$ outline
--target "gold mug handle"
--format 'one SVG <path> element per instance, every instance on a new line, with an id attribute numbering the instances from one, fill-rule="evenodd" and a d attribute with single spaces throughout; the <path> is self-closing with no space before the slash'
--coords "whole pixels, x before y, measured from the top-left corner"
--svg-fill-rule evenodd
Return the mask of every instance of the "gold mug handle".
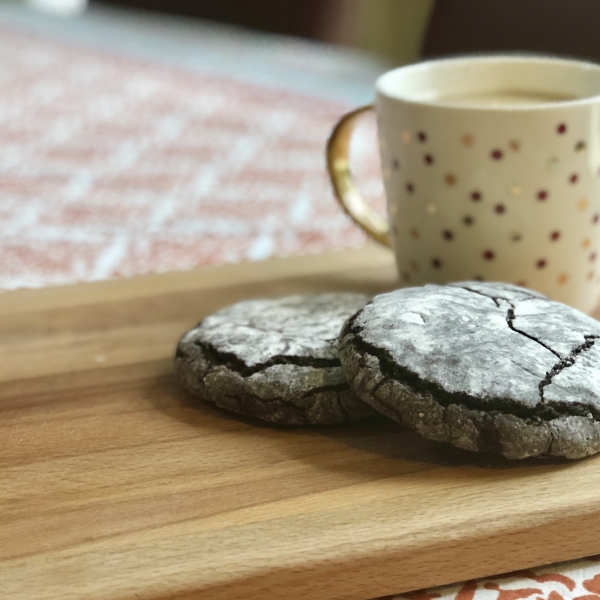
<path id="1" fill-rule="evenodd" d="M 392 247 L 389 223 L 374 211 L 365 201 L 357 186 L 350 170 L 349 159 L 350 141 L 359 118 L 369 111 L 374 109 L 373 105 L 368 105 L 357 109 L 343 116 L 336 125 L 328 141 L 326 150 L 328 171 L 336 198 L 343 209 L 352 219 L 359 226 L 370 236 L 378 242 L 388 247 Z"/>

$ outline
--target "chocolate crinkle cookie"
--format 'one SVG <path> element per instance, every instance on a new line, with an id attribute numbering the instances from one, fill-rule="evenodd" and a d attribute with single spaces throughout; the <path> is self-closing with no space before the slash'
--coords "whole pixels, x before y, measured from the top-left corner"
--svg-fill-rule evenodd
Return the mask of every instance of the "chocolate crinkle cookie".
<path id="1" fill-rule="evenodd" d="M 377 410 L 428 438 L 473 451 L 493 451 L 510 458 L 558 456 L 576 459 L 600 451 L 600 323 L 578 311 L 529 290 L 506 284 L 466 282 L 444 286 L 430 285 L 417 288 L 406 288 L 378 296 L 348 321 L 341 334 L 339 352 L 347 379 L 358 396 Z"/>
<path id="2" fill-rule="evenodd" d="M 359 400 L 349 388 L 342 371 L 337 350 L 339 333 L 345 321 L 371 299 L 366 295 L 348 293 L 332 293 L 315 295 L 296 295 L 282 298 L 245 301 L 221 310 L 207 317 L 195 328 L 185 334 L 178 344 L 176 355 L 176 372 L 182 385 L 194 394 L 225 409 L 275 423 L 290 425 L 327 424 L 362 419 L 374 414 L 373 409 Z"/>

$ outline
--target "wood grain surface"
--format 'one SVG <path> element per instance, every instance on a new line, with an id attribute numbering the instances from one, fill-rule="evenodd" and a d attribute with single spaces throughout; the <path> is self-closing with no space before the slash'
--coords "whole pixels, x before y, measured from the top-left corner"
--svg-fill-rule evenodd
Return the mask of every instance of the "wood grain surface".
<path id="1" fill-rule="evenodd" d="M 397 285 L 390 253 L 371 246 L 358 250 L 35 291 L 0 294 L 0 598 L 42 600 L 123 599 L 166 600 L 363 599 L 599 553 L 600 463 L 594 458 L 577 462 L 510 462 L 427 442 L 385 420 L 326 428 L 286 429 L 241 419 L 194 400 L 178 389 L 172 374 L 172 357 L 178 337 L 207 313 L 243 298 L 329 290 L 383 291 Z"/>

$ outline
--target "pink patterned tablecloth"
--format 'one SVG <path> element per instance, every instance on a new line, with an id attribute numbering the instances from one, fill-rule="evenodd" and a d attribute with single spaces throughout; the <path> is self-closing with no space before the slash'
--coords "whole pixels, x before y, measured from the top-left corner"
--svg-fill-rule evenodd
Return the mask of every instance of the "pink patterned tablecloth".
<path id="1" fill-rule="evenodd" d="M 321 98 L 185 70 L 67 44 L 4 26 L 0 30 L 0 289 L 54 285 L 280 255 L 313 252 L 362 244 L 365 238 L 340 211 L 332 199 L 324 170 L 323 144 L 335 120 L 349 106 Z M 470 600 L 567 599 L 600 600 L 600 558 L 588 559 L 400 596 L 416 600 L 443 599 Z M 374 130 L 367 127 L 354 148 L 365 191 L 380 204 L 382 193 L 374 151 Z"/>
<path id="2" fill-rule="evenodd" d="M 362 244 L 365 238 L 339 209 L 331 195 L 324 169 L 324 142 L 334 122 L 348 106 L 326 100 L 209 75 L 203 75 L 70 46 L 5 29 L 0 32 L 0 289 L 59 284 L 189 268 L 194 266 L 319 251 Z M 377 166 L 366 144 L 358 144 L 358 152 L 365 155 L 365 186 L 381 198 Z"/>

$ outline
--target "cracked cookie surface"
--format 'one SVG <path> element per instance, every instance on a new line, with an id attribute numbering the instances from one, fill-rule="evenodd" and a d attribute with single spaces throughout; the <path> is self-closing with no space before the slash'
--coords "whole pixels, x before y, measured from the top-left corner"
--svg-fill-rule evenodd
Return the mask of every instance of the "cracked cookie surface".
<path id="1" fill-rule="evenodd" d="M 347 322 L 341 334 L 339 352 L 347 378 L 357 395 L 380 412 L 414 429 L 426 438 L 449 443 L 473 451 L 494 451 L 510 458 L 523 458 L 531 456 L 559 456 L 579 458 L 600 452 L 600 323 L 578 311 L 531 291 L 507 284 L 464 282 L 445 286 L 430 285 L 418 288 L 407 288 L 379 296 Z"/>
<path id="2" fill-rule="evenodd" d="M 345 321 L 371 299 L 367 295 L 347 293 L 297 295 L 282 298 L 245 301 L 223 309 L 207 317 L 195 328 L 185 333 L 178 344 L 175 361 L 178 379 L 188 391 L 225 409 L 276 423 L 291 425 L 326 424 L 362 419 L 374 415 L 373 409 L 359 400 L 350 389 L 343 374 L 337 350 L 339 333 Z"/>

